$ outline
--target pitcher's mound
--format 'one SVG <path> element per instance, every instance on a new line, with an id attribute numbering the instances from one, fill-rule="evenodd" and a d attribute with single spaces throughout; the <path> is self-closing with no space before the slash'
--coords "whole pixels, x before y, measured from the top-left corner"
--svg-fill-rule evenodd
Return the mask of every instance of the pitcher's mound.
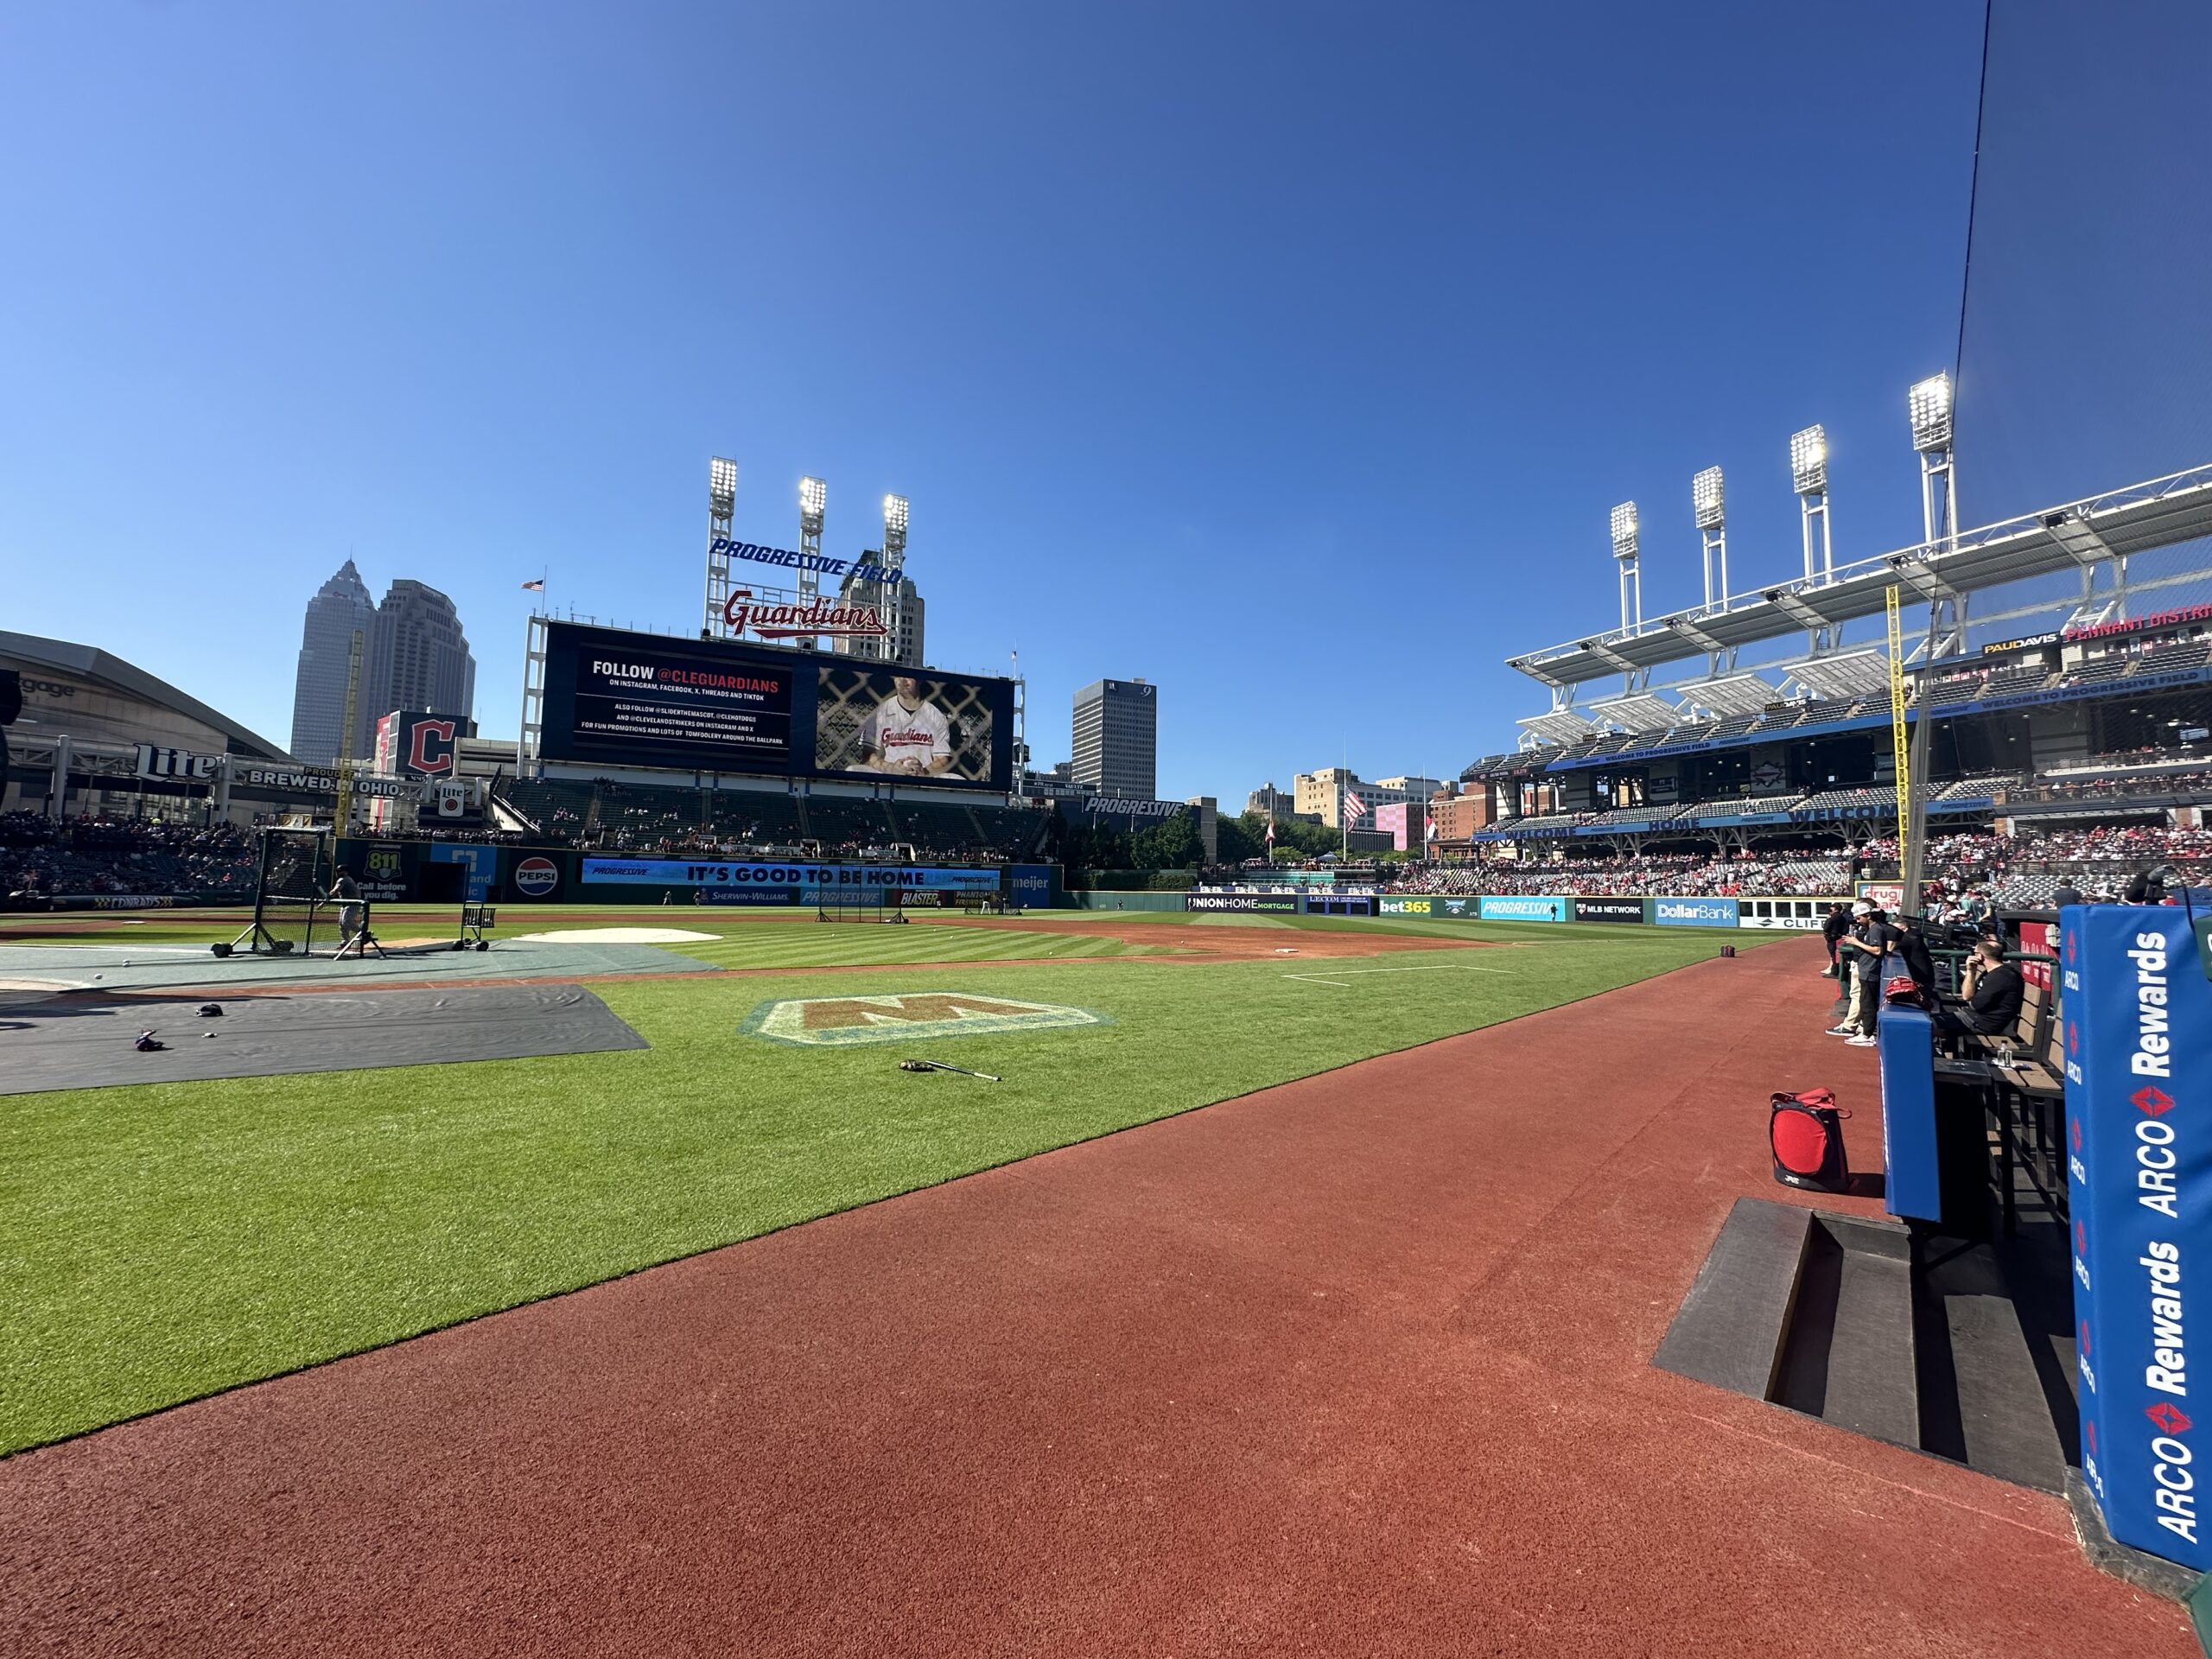
<path id="1" fill-rule="evenodd" d="M 560 930 L 519 936 L 522 940 L 534 942 L 599 943 L 615 944 L 651 944 L 717 940 L 720 935 L 674 928 L 610 926 L 607 927 Z"/>

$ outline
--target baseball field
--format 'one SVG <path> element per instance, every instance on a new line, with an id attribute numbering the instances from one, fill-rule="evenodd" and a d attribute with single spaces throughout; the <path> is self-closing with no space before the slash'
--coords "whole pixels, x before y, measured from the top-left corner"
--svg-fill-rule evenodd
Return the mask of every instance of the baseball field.
<path id="1" fill-rule="evenodd" d="M 0 1452 L 12 1452 L 1152 1121 L 1623 987 L 1764 937 L 1662 928 L 1058 913 L 875 927 L 720 910 L 532 912 L 531 930 L 609 939 L 634 929 L 698 935 L 642 947 L 677 959 L 653 972 L 577 976 L 645 1046 L 613 1052 L 18 1093 L 0 1100 Z M 105 1008 L 118 1052 L 142 1024 L 190 1051 L 199 996 L 313 998 L 382 983 L 384 963 L 296 964 L 299 980 L 207 989 L 205 944 L 236 935 L 236 916 L 156 911 L 142 916 L 15 918 L 0 924 L 1 1014 L 16 1030 Z M 458 1007 L 503 968 L 532 965 L 512 927 L 446 994 Z M 440 918 L 379 912 L 386 941 L 436 938 Z M 995 1078 L 900 1069 L 907 1059 L 939 1061 Z M 162 983 L 113 989 L 155 963 Z M 149 1080 L 168 1060 L 143 1055 Z"/>

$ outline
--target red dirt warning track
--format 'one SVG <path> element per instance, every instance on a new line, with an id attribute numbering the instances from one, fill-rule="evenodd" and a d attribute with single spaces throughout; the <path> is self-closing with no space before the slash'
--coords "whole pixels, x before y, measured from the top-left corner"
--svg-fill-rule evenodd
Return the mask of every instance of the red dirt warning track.
<path id="1" fill-rule="evenodd" d="M 1780 1194 L 1764 1170 L 1763 1098 L 1770 1088 L 1831 1083 L 1845 1098 L 1857 1165 L 1878 1160 L 1872 1058 L 1816 1035 L 1828 996 L 1812 950 L 1789 944 L 1277 1089 L 0 1463 L 0 1649 L 14 1654 L 1295 1655 L 2190 1655 L 2182 1614 L 2088 1567 L 2058 1502 L 1650 1370 L 1646 1363 L 1734 1197 Z"/>

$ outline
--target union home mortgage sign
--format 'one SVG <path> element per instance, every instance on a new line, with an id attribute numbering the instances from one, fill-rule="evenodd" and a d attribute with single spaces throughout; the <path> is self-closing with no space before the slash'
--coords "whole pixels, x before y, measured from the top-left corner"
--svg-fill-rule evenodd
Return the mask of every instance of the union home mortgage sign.
<path id="1" fill-rule="evenodd" d="M 2074 1282 L 2084 1474 L 2115 1539 L 2202 1571 L 2212 1567 L 2207 1534 L 2212 1491 L 2212 991 L 2190 918 L 2180 907 L 2070 906 L 2063 912 L 2061 959 Z"/>

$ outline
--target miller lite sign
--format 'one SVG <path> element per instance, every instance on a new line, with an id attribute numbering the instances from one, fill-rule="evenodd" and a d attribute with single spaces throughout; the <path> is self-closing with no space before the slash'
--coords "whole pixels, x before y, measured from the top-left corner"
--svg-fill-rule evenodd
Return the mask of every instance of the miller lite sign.
<path id="1" fill-rule="evenodd" d="M 220 766 L 220 756 L 197 753 L 175 747 L 162 747 L 142 743 L 136 746 L 137 762 L 135 776 L 143 779 L 193 782 L 205 782 L 215 777 Z"/>

